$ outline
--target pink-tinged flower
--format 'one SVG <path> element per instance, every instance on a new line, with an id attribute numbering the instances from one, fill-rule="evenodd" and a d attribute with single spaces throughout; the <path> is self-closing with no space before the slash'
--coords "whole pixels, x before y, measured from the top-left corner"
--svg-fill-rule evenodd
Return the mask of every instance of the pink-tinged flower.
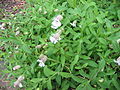
<path id="1" fill-rule="evenodd" d="M 53 20 L 51 27 L 51 28 L 56 29 L 60 27 L 61 26 L 61 22 L 59 22 L 63 19 L 62 15 L 57 15 L 59 16 L 56 16 Z"/>
<path id="2" fill-rule="evenodd" d="M 13 67 L 13 70 L 16 70 L 22 67 L 20 65 L 16 65 L 18 66 Z"/>
<path id="3" fill-rule="evenodd" d="M 14 81 L 14 87 L 20 86 L 18 87 L 23 87 L 22 83 L 20 83 L 24 80 L 24 76 L 19 76 L 19 77 L 15 83 Z"/>
<path id="4" fill-rule="evenodd" d="M 64 18 L 63 17 L 62 15 L 58 15 L 52 20 L 56 21 L 60 21 Z"/>
<path id="5" fill-rule="evenodd" d="M 77 21 L 76 20 L 74 21 L 71 23 L 70 22 L 71 26 L 76 27 Z"/>
<path id="6" fill-rule="evenodd" d="M 61 41 L 60 35 L 62 32 L 62 30 L 57 30 L 57 31 L 54 35 L 53 33 L 51 37 L 50 35 L 50 41 L 54 44 L 56 44 L 60 39 Z"/>
<path id="7" fill-rule="evenodd" d="M 22 83 L 19 82 L 19 81 L 15 81 L 17 82 L 14 82 L 14 87 L 15 87 L 19 86 L 20 88 L 23 87 Z"/>
<path id="8" fill-rule="evenodd" d="M 120 65 L 120 57 L 118 57 L 117 60 L 115 60 L 113 61 L 119 65 Z"/>
<path id="9" fill-rule="evenodd" d="M 18 79 L 18 81 L 21 81 L 25 79 L 25 77 L 23 76 L 19 76 Z"/>
<path id="10" fill-rule="evenodd" d="M 55 19 L 52 23 L 51 28 L 56 29 L 60 27 L 61 26 L 61 22 L 56 20 Z"/>
<path id="11" fill-rule="evenodd" d="M 39 64 L 40 67 L 44 67 L 45 65 L 46 59 L 47 61 L 47 56 L 42 54 L 41 54 L 38 60 L 36 61 L 40 63 Z"/>

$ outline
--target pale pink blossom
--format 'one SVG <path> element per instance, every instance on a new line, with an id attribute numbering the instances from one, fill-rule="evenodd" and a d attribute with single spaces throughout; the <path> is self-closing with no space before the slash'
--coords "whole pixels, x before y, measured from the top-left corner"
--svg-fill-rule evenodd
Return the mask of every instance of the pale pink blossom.
<path id="1" fill-rule="evenodd" d="M 19 76 L 17 80 L 17 81 L 14 82 L 14 87 L 20 86 L 18 87 L 23 87 L 22 83 L 20 83 L 24 80 L 24 76 Z"/>
<path id="2" fill-rule="evenodd" d="M 15 67 L 14 65 L 13 70 L 16 70 L 22 67 L 19 65 L 16 66 Z"/>
<path id="3" fill-rule="evenodd" d="M 56 29 L 60 27 L 61 26 L 61 22 L 56 20 L 55 19 L 52 23 L 51 28 Z"/>
<path id="4" fill-rule="evenodd" d="M 53 17 L 53 21 L 51 27 L 51 28 L 56 29 L 60 27 L 62 25 L 60 21 L 64 18 L 63 17 L 62 15 L 60 15 L 56 16 L 54 19 Z"/>
<path id="5" fill-rule="evenodd" d="M 56 21 L 60 21 L 64 18 L 63 17 L 62 15 L 58 15 L 52 20 Z"/>
<path id="6" fill-rule="evenodd" d="M 60 39 L 61 41 L 60 35 L 62 32 L 62 30 L 57 30 L 57 32 L 56 33 L 51 35 L 50 37 L 50 41 L 54 44 L 56 44 Z"/>

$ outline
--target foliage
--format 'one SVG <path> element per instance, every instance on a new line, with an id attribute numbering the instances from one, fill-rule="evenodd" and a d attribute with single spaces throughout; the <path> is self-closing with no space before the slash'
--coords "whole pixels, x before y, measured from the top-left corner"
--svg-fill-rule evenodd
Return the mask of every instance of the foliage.
<path id="1" fill-rule="evenodd" d="M 107 2 L 103 2 L 102 0 L 72 0 L 27 0 L 27 3 L 31 6 L 21 11 L 25 14 L 17 14 L 7 22 L 12 22 L 12 25 L 2 32 L 2 37 L 0 37 L 0 41 L 2 41 L 1 47 L 3 44 L 6 50 L 5 54 L 0 54 L 1 58 L 2 56 L 7 63 L 8 61 L 7 68 L 8 68 L 5 72 L 10 73 L 11 76 L 17 77 L 21 75 L 25 75 L 25 78 L 23 86 L 28 90 L 35 89 L 39 90 L 46 89 L 69 90 L 67 89 L 85 90 L 89 89 L 90 90 L 108 89 L 112 90 L 116 89 L 120 90 L 119 79 L 120 79 L 119 68 L 113 61 L 120 55 L 120 47 L 116 40 L 120 38 L 120 27 L 115 28 L 114 25 L 118 25 L 120 22 L 120 4 L 117 4 L 117 2 L 109 1 L 109 3 L 105 0 Z M 51 28 L 51 24 L 53 17 L 60 14 L 63 15 L 62 25 L 60 29 L 63 28 L 65 29 L 61 35 L 61 40 L 55 44 L 52 44 L 48 38 L 57 31 Z M 39 67 L 37 61 L 37 60 L 40 55 L 41 54 L 47 55 L 48 59 L 45 67 Z M 77 20 L 77 27 L 72 27 L 70 24 L 72 21 Z M 16 71 L 11 70 L 15 65 L 19 65 L 22 67 Z M 43 45 L 47 44 L 47 46 L 38 49 L 34 47 L 38 45 Z M 17 26 L 19 28 L 20 34 L 16 36 L 15 34 Z M 54 12 L 55 8 L 59 10 L 58 12 Z M 44 14 L 44 11 L 47 11 L 47 14 Z M 14 48 L 18 45 L 18 49 Z M 13 83 L 15 80 L 10 81 Z M 3 22 L 5 20 L 0 20 Z M 42 11 L 39 10 L 42 9 Z"/>

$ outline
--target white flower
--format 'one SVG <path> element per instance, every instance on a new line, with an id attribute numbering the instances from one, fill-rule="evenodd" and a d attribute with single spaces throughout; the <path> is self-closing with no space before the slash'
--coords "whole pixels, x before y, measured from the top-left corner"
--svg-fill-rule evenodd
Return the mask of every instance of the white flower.
<path id="1" fill-rule="evenodd" d="M 15 34 L 16 36 L 20 34 L 20 31 L 17 31 Z"/>
<path id="2" fill-rule="evenodd" d="M 113 61 L 119 65 L 120 65 L 120 57 L 118 57 L 117 60 L 115 60 Z"/>
<path id="3" fill-rule="evenodd" d="M 99 81 L 99 82 L 103 82 L 104 80 L 102 77 Z"/>
<path id="4" fill-rule="evenodd" d="M 14 69 L 12 70 L 16 70 L 20 68 L 22 66 L 18 65 L 12 68 Z"/>
<path id="5" fill-rule="evenodd" d="M 44 14 L 47 14 L 47 11 L 44 11 Z"/>
<path id="6" fill-rule="evenodd" d="M 74 21 L 71 23 L 70 22 L 71 26 L 76 27 L 77 21 L 76 20 Z"/>
<path id="7" fill-rule="evenodd" d="M 19 87 L 22 88 L 23 87 L 22 83 L 19 83 Z"/>
<path id="8" fill-rule="evenodd" d="M 47 56 L 42 54 L 41 54 L 38 60 L 36 61 L 40 63 L 39 64 L 40 67 L 44 67 L 45 65 L 46 59 L 47 61 Z"/>
<path id="9" fill-rule="evenodd" d="M 5 28 L 3 27 L 0 28 L 3 30 L 5 30 Z"/>
<path id="10" fill-rule="evenodd" d="M 61 26 L 61 22 L 56 20 L 55 19 L 52 23 L 51 28 L 56 29 Z"/>
<path id="11" fill-rule="evenodd" d="M 37 61 L 39 62 L 39 66 L 42 67 L 46 66 L 45 65 L 43 61 L 38 59 Z"/>
<path id="12" fill-rule="evenodd" d="M 120 43 L 120 39 L 118 39 L 117 41 L 118 45 Z"/>
<path id="13" fill-rule="evenodd" d="M 0 29 L 4 30 L 5 28 L 4 29 L 5 23 L 3 23 L 0 25 Z"/>

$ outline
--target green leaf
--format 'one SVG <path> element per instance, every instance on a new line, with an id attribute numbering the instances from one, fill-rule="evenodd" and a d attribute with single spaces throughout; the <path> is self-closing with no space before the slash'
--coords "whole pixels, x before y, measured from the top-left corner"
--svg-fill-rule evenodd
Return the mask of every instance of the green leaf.
<path id="1" fill-rule="evenodd" d="M 99 42 L 105 45 L 107 45 L 107 41 L 103 38 L 98 38 Z"/>
<path id="2" fill-rule="evenodd" d="M 84 60 L 83 62 L 88 64 L 89 66 L 94 67 L 98 67 L 98 65 L 95 61 L 91 60 Z"/>
<path id="3" fill-rule="evenodd" d="M 76 6 L 76 0 L 67 0 L 67 1 L 71 7 L 75 8 Z"/>
<path id="4" fill-rule="evenodd" d="M 88 73 L 87 75 L 82 69 L 80 71 L 79 69 L 79 74 L 83 76 L 84 77 L 90 78 L 89 77 Z"/>
<path id="5" fill-rule="evenodd" d="M 80 83 L 84 82 L 86 80 L 77 76 L 72 76 L 72 79 L 77 82 Z"/>
<path id="6" fill-rule="evenodd" d="M 68 80 L 64 80 L 62 83 L 61 88 L 62 86 L 62 90 L 68 90 L 69 86 L 69 81 Z"/>
<path id="7" fill-rule="evenodd" d="M 34 78 L 30 80 L 32 81 L 30 82 L 38 83 L 44 79 L 46 78 Z"/>
<path id="8" fill-rule="evenodd" d="M 70 66 L 71 72 L 73 69 L 74 65 L 78 62 L 79 58 L 79 55 L 76 55 L 73 62 L 72 62 Z"/>
<path id="9" fill-rule="evenodd" d="M 95 18 L 97 19 L 99 23 L 103 23 L 103 20 L 100 16 L 100 15 L 97 17 Z"/>
<path id="10" fill-rule="evenodd" d="M 61 77 L 62 76 L 58 75 L 56 77 L 56 81 L 60 86 L 61 84 Z"/>
<path id="11" fill-rule="evenodd" d="M 120 10 L 119 11 L 118 9 L 117 14 L 120 21 Z"/>
<path id="12" fill-rule="evenodd" d="M 108 32 L 109 31 L 113 30 L 112 29 L 112 24 L 110 20 L 106 18 L 105 20 Z"/>
<path id="13" fill-rule="evenodd" d="M 29 54 L 33 52 L 30 51 L 30 48 L 27 46 L 29 45 L 23 44 L 21 48 L 22 48 L 24 52 L 29 53 Z"/>
<path id="14" fill-rule="evenodd" d="M 120 86 L 118 82 L 117 81 L 113 79 L 112 81 L 114 82 L 112 82 L 117 89 L 118 90 L 120 90 Z"/>
<path id="15" fill-rule="evenodd" d="M 105 66 L 105 60 L 103 58 L 99 63 L 99 71 L 103 69 Z"/>
<path id="16" fill-rule="evenodd" d="M 47 82 L 47 86 L 48 90 L 52 90 L 52 87 L 51 80 L 50 78 Z"/>
<path id="17" fill-rule="evenodd" d="M 80 55 L 79 57 L 83 59 L 90 59 L 90 57 L 85 55 Z"/>
<path id="18" fill-rule="evenodd" d="M 46 66 L 44 68 L 44 73 L 47 77 L 54 74 L 56 73 L 50 69 Z"/>
<path id="19" fill-rule="evenodd" d="M 61 57 L 61 61 L 62 67 L 64 67 L 65 61 L 65 56 L 62 55 Z"/>
<path id="20" fill-rule="evenodd" d="M 70 73 L 63 72 L 59 72 L 59 76 L 60 75 L 63 77 L 67 78 L 72 77 L 72 74 Z"/>

